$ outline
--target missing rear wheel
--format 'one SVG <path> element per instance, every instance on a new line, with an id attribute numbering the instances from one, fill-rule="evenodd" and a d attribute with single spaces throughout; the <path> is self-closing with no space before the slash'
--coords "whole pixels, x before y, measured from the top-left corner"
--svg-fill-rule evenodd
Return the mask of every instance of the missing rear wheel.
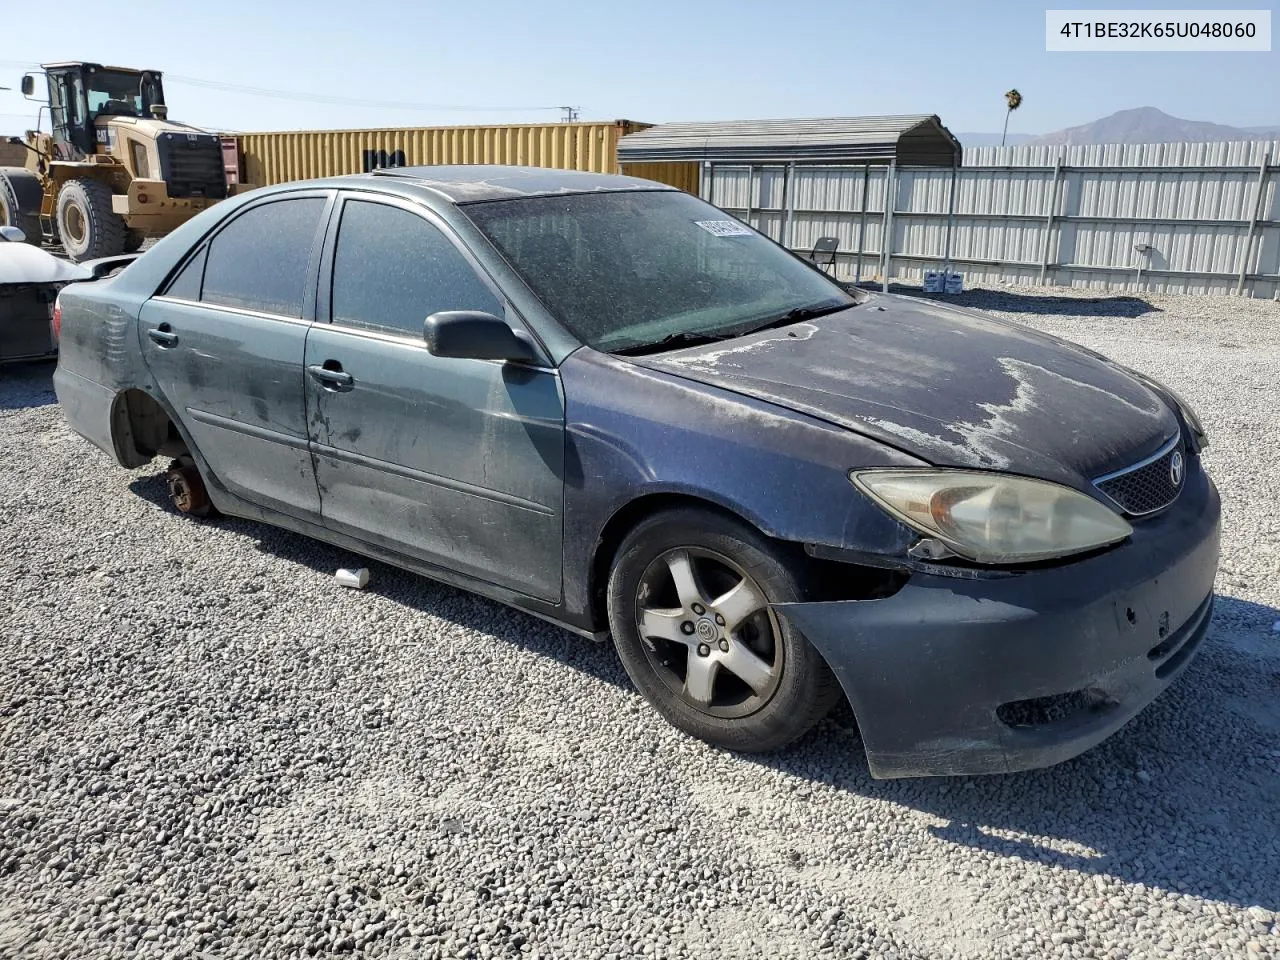
<path id="1" fill-rule="evenodd" d="M 205 518 L 214 513 L 214 508 L 202 478 L 194 462 L 187 457 L 172 462 L 166 475 L 166 483 L 172 505 L 179 513 L 196 518 Z"/>

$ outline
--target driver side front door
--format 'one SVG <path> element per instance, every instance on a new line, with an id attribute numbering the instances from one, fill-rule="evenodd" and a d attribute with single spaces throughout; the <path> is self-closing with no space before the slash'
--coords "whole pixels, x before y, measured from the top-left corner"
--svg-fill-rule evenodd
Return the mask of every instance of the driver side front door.
<path id="1" fill-rule="evenodd" d="M 324 522 L 335 530 L 520 593 L 553 602 L 560 599 L 564 444 L 564 403 L 558 371 L 519 364 L 432 356 L 422 335 L 426 316 L 441 310 L 482 309 L 521 327 L 520 319 L 448 228 L 416 206 L 371 194 L 346 197 L 326 248 L 319 320 L 308 333 L 305 362 L 308 423 Z"/>

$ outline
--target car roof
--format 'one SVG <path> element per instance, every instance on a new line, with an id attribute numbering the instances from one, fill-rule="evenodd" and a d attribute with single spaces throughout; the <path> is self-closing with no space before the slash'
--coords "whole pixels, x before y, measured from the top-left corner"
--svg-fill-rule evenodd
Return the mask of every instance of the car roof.
<path id="1" fill-rule="evenodd" d="M 429 188 L 455 204 L 562 194 L 628 191 L 668 191 L 676 189 L 651 180 L 618 175 L 534 167 L 482 164 L 465 165 L 416 166 L 380 169 L 364 176 L 377 179 L 385 178 L 412 182 Z"/>

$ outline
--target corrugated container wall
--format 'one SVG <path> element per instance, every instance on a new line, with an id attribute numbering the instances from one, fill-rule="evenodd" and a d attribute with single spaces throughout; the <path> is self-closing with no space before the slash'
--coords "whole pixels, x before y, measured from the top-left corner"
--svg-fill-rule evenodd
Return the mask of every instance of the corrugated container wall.
<path id="1" fill-rule="evenodd" d="M 618 138 L 649 126 L 631 121 L 622 120 L 605 123 L 574 123 L 317 131 L 294 131 L 238 134 L 245 182 L 263 186 L 290 181 L 365 172 L 376 166 L 454 164 L 515 164 L 607 173 L 619 173 L 616 157 Z"/>
<path id="2" fill-rule="evenodd" d="M 664 163 L 650 162 L 622 163 L 621 172 L 626 175 L 651 180 L 675 187 L 697 196 L 700 191 L 700 183 L 701 165 L 696 162 L 668 162 Z"/>

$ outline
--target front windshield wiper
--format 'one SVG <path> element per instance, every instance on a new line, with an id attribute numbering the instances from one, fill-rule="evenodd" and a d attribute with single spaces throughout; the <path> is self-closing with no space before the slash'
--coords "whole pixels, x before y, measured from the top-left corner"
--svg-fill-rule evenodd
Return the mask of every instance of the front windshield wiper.
<path id="1" fill-rule="evenodd" d="M 611 351 L 620 355 L 638 355 L 716 342 L 730 338 L 739 334 L 709 334 L 685 331 L 672 334 L 654 342 L 644 343 Z"/>
<path id="2" fill-rule="evenodd" d="M 674 333 L 656 341 L 613 350 L 616 355 L 640 355 L 728 340 L 767 329 L 780 327 L 825 315 L 856 305 L 856 303 L 828 303 L 794 308 L 780 315 L 713 333 L 706 333 L 685 331 Z"/>
<path id="3" fill-rule="evenodd" d="M 856 305 L 856 303 L 827 303 L 794 308 L 782 314 L 755 323 L 745 328 L 738 328 L 733 335 L 740 336 L 768 329 L 776 328 L 816 318 L 848 308 Z"/>

